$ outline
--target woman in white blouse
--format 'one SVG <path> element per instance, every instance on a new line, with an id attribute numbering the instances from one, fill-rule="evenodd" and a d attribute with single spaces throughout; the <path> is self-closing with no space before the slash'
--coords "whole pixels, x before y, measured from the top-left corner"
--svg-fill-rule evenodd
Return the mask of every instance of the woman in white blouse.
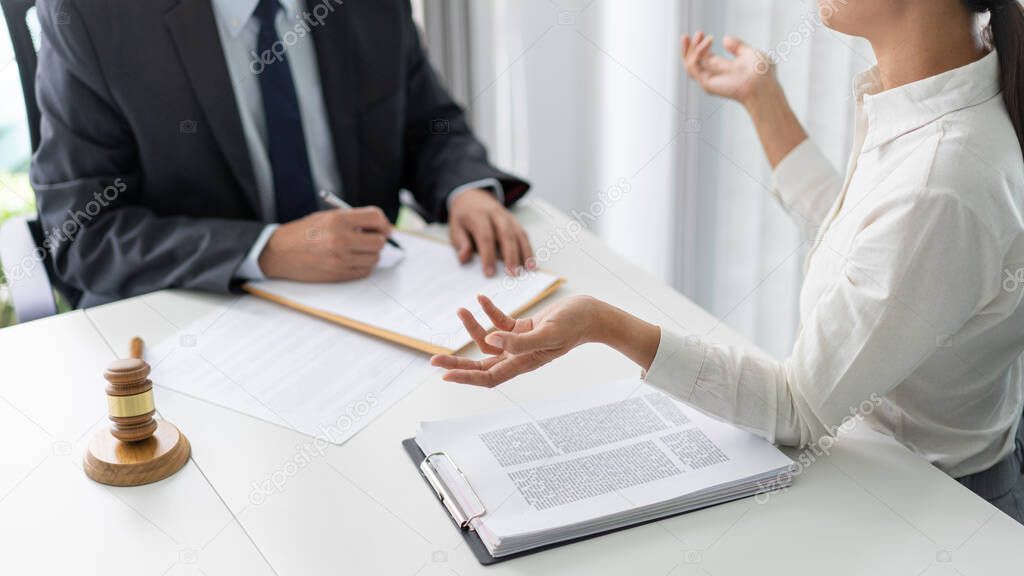
<path id="1" fill-rule="evenodd" d="M 596 299 L 581 296 L 563 300 L 532 318 L 513 320 L 482 299 L 498 331 L 487 335 L 468 311 L 459 315 L 488 358 L 480 362 L 446 355 L 433 358 L 434 364 L 448 369 L 444 379 L 490 387 L 547 363 L 583 343 L 600 342 L 617 349 L 643 368 L 646 381 L 707 413 L 758 432 L 776 443 L 804 446 L 834 433 L 866 405 L 872 407 L 864 417 L 1018 520 L 1024 521 L 1024 486 L 1019 423 L 1024 402 L 1024 304 L 1024 168 L 1024 9 L 1014 0 L 862 0 L 838 4 L 819 0 L 821 15 L 829 28 L 869 39 L 879 64 L 855 80 L 856 124 L 853 153 L 845 180 L 806 137 L 763 55 L 734 38 L 723 39 L 734 59 L 710 54 L 711 38 L 700 33 L 682 40 L 686 70 L 709 93 L 736 99 L 749 111 L 774 171 L 774 194 L 814 239 L 800 298 L 801 330 L 791 355 L 784 361 L 769 361 L 740 349 L 658 328 Z M 989 13 L 990 26 L 978 36 L 977 14 Z"/>

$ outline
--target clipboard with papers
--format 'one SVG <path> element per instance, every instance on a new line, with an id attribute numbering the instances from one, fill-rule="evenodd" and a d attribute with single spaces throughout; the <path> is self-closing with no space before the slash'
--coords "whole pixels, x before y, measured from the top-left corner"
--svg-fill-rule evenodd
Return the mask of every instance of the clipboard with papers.
<path id="1" fill-rule="evenodd" d="M 480 564 L 485 566 L 563 546 L 643 525 L 685 513 L 681 512 L 612 529 L 606 531 L 546 545 L 520 552 L 499 557 L 495 557 L 490 554 L 476 531 L 471 527 L 471 523 L 452 512 L 451 504 L 445 504 L 444 498 L 450 498 L 451 490 L 444 484 L 430 477 L 423 471 L 423 467 L 427 462 L 427 458 L 416 443 L 414 437 L 402 441 L 403 448 L 413 461 L 420 469 L 426 483 L 434 491 L 438 498 L 440 503 L 448 513 L 454 525 L 459 530 L 466 545 Z"/>
<path id="2" fill-rule="evenodd" d="M 397 231 L 393 235 L 405 253 L 398 265 L 380 267 L 367 278 L 338 284 L 306 283 L 278 280 L 248 281 L 242 288 L 253 295 L 355 330 L 429 354 L 453 354 L 469 345 L 472 340 L 455 315 L 459 307 L 469 308 L 483 322 L 488 321 L 478 308 L 475 294 L 485 294 L 504 310 L 510 310 L 513 316 L 520 314 L 550 295 L 563 283 L 564 279 L 543 270 L 525 271 L 517 276 L 503 275 L 487 278 L 480 272 L 478 260 L 462 266 L 456 259 L 448 242 L 424 235 Z M 485 329 L 493 327 L 484 323 Z"/>
<path id="3" fill-rule="evenodd" d="M 792 482 L 792 461 L 764 439 L 703 415 L 647 385 L 632 381 L 601 384 L 579 394 L 499 412 L 459 419 L 422 423 L 416 437 L 402 441 L 403 448 L 479 562 L 487 565 L 623 530 L 740 498 L 784 488 Z"/>

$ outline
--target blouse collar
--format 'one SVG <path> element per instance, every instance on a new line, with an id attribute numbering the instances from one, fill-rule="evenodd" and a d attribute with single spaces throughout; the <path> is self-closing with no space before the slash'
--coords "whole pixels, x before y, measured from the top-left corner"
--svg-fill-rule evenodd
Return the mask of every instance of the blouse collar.
<path id="1" fill-rule="evenodd" d="M 868 120 L 868 132 L 865 139 L 863 151 L 868 151 L 929 124 L 952 112 L 978 105 L 1000 94 L 999 63 L 998 54 L 994 50 L 981 59 L 962 67 L 892 89 L 883 91 L 881 79 L 877 66 L 857 76 L 854 82 L 854 92 L 858 105 L 862 106 Z"/>

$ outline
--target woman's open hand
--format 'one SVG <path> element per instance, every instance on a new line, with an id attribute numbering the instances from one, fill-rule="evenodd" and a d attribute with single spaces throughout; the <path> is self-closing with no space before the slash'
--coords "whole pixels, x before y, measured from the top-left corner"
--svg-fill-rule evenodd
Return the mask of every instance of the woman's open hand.
<path id="1" fill-rule="evenodd" d="M 447 369 L 443 380 L 487 387 L 494 387 L 516 376 L 536 369 L 565 354 L 581 344 L 595 340 L 598 336 L 595 324 L 597 301 L 591 297 L 577 296 L 559 301 L 533 317 L 518 319 L 512 318 L 497 308 L 491 300 L 481 294 L 478 301 L 497 329 L 489 335 L 468 310 L 460 308 L 458 315 L 470 335 L 484 353 L 491 356 L 480 361 L 449 355 L 434 356 L 431 361 L 432 365 Z"/>
<path id="2" fill-rule="evenodd" d="M 762 90 L 765 86 L 776 82 L 769 58 L 763 53 L 751 47 L 735 37 L 725 36 L 722 42 L 726 50 L 736 58 L 731 59 L 711 53 L 712 36 L 707 36 L 699 30 L 693 37 L 687 36 L 682 37 L 682 57 L 688 75 L 698 82 L 707 93 L 736 100 L 745 104 Z"/>

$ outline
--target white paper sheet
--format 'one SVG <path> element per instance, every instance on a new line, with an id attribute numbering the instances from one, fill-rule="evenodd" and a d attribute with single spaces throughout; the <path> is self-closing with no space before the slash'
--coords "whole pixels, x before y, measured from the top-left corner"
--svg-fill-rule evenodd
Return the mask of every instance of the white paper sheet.
<path id="1" fill-rule="evenodd" d="M 244 296 L 186 327 L 176 336 L 147 351 L 146 357 L 153 367 L 152 379 L 155 384 L 340 445 L 413 389 L 435 370 L 428 365 L 428 356 L 251 296 Z"/>
<path id="2" fill-rule="evenodd" d="M 405 256 L 405 251 L 390 244 L 385 244 L 384 248 L 381 251 L 379 260 L 377 264 L 377 269 L 389 269 L 394 267 L 401 263 Z"/>
<path id="3" fill-rule="evenodd" d="M 400 263 L 387 268 L 379 267 L 367 279 L 335 284 L 315 284 L 276 280 L 252 282 L 253 287 L 306 306 L 357 321 L 443 348 L 457 350 L 470 343 L 471 339 L 456 316 L 457 308 L 464 307 L 474 312 L 486 329 L 492 326 L 475 301 L 477 293 L 486 295 L 505 311 L 518 310 L 533 300 L 558 280 L 556 276 L 543 272 L 526 272 L 517 277 L 499 274 L 492 278 L 486 278 L 477 259 L 465 265 L 459 263 L 451 246 L 418 236 L 396 232 L 392 236 L 401 246 L 405 256 Z"/>

